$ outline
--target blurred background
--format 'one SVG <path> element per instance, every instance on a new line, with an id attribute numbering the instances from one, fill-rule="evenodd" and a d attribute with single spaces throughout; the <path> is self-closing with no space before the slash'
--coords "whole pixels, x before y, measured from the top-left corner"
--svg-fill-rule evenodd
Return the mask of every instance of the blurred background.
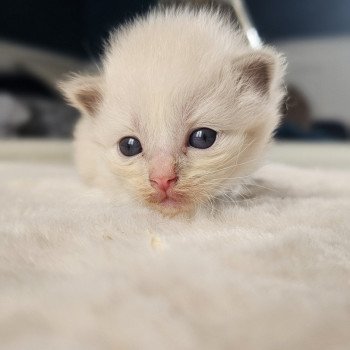
<path id="1" fill-rule="evenodd" d="M 97 1 L 89 0 L 0 0 L 0 138 L 69 138 L 78 115 L 77 111 L 65 104 L 56 89 L 56 82 L 69 72 L 95 70 L 105 41 L 110 30 L 136 15 L 145 12 L 157 2 L 150 0 L 131 0 L 125 1 L 101 0 Z M 345 141 L 350 139 L 350 110 L 348 104 L 350 79 L 350 0 L 306 0 L 302 1 L 288 0 L 245 0 L 244 5 L 262 41 L 273 45 L 286 54 L 289 63 L 287 81 L 288 96 L 283 107 L 284 119 L 276 137 L 280 139 L 311 141 Z M 232 11 L 230 0 L 219 4 L 237 16 L 237 11 Z M 197 5 L 205 2 L 196 0 Z"/>

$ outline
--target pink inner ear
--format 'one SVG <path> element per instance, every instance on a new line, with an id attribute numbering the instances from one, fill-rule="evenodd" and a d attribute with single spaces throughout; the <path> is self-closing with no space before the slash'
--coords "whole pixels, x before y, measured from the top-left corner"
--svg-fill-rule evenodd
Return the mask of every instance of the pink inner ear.
<path id="1" fill-rule="evenodd" d="M 93 89 L 87 90 L 83 89 L 77 93 L 76 97 L 79 103 L 85 108 L 87 112 L 91 115 L 95 114 L 98 108 L 98 104 L 99 104 L 102 98 L 100 93 L 97 89 Z"/>
<path id="2" fill-rule="evenodd" d="M 246 91 L 250 91 L 253 89 L 258 92 L 264 95 L 269 92 L 270 88 L 271 82 L 273 78 L 276 61 L 272 55 L 260 52 L 245 55 L 234 62 L 234 64 L 240 75 L 239 80 L 241 83 L 241 88 L 242 92 Z"/>
<path id="3" fill-rule="evenodd" d="M 244 67 L 243 72 L 243 73 L 252 84 L 259 90 L 264 93 L 268 90 L 269 85 L 270 81 L 270 68 L 266 62 L 260 61 L 259 60 L 251 62 Z"/>

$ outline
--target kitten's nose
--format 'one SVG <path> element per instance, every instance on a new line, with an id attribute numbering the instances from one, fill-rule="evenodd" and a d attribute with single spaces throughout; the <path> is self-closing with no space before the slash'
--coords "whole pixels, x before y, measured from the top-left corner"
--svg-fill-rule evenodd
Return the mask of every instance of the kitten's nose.
<path id="1" fill-rule="evenodd" d="M 154 177 L 150 178 L 151 185 L 154 187 L 159 189 L 160 190 L 165 192 L 177 181 L 178 177 L 176 176 L 171 177 L 167 176 L 157 176 L 159 177 Z"/>

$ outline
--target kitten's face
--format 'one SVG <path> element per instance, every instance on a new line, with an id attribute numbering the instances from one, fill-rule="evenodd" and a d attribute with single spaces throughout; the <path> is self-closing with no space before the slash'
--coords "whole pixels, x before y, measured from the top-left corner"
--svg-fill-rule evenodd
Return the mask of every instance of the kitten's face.
<path id="1" fill-rule="evenodd" d="M 279 86 L 279 57 L 268 49 L 253 53 L 247 50 L 234 58 L 227 54 L 218 55 L 216 51 L 206 53 L 208 48 L 202 38 L 197 46 L 191 45 L 185 55 L 175 51 L 172 42 L 159 36 L 160 43 L 156 44 L 156 49 L 139 42 L 132 46 L 128 40 L 120 49 L 111 50 L 105 59 L 103 73 L 97 77 L 77 77 L 63 87 L 70 101 L 82 111 L 84 115 L 76 130 L 76 159 L 81 173 L 89 182 L 116 194 L 118 198 L 127 198 L 141 203 L 166 215 L 171 216 L 181 213 L 191 213 L 201 206 L 209 206 L 219 196 L 228 195 L 256 166 L 278 120 L 278 104 L 281 98 Z M 171 43 L 163 51 L 159 51 L 164 43 Z"/>
<path id="2" fill-rule="evenodd" d="M 226 113 L 233 110 L 226 98 L 218 96 L 214 91 L 210 92 L 210 104 L 200 93 L 213 88 L 207 85 L 190 94 L 184 85 L 172 95 L 154 98 L 148 89 L 131 90 L 136 101 L 130 103 L 122 99 L 112 108 L 113 112 L 124 116 L 120 118 L 114 118 L 108 113 L 112 100 L 101 110 L 100 119 L 96 120 L 96 129 L 98 136 L 98 142 L 102 144 L 100 157 L 105 158 L 109 169 L 116 181 L 115 187 L 119 189 L 118 182 L 135 198 L 147 205 L 168 215 L 192 211 L 200 204 L 205 204 L 223 191 L 227 185 L 232 184 L 241 167 L 241 163 L 246 161 L 246 148 L 252 139 L 250 135 L 246 134 L 231 122 L 227 122 L 231 117 Z M 113 182 L 109 187 L 113 189 Z"/>

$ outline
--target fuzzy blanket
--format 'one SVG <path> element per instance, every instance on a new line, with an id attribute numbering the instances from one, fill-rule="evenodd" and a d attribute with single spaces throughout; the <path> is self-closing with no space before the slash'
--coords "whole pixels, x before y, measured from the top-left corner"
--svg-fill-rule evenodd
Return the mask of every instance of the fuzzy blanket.
<path id="1" fill-rule="evenodd" d="M 99 193 L 83 188 L 70 165 L 2 161 L 0 165 L 0 346 L 1 350 L 54 349 L 70 350 L 109 349 L 148 349 L 157 350 L 188 349 L 289 350 L 350 349 L 350 170 L 310 170 L 279 165 L 266 166 L 256 174 L 257 181 L 248 197 L 226 207 L 221 213 L 213 213 L 213 217 L 198 217 L 191 221 L 169 220 L 142 210 L 124 208 L 102 198 Z"/>

